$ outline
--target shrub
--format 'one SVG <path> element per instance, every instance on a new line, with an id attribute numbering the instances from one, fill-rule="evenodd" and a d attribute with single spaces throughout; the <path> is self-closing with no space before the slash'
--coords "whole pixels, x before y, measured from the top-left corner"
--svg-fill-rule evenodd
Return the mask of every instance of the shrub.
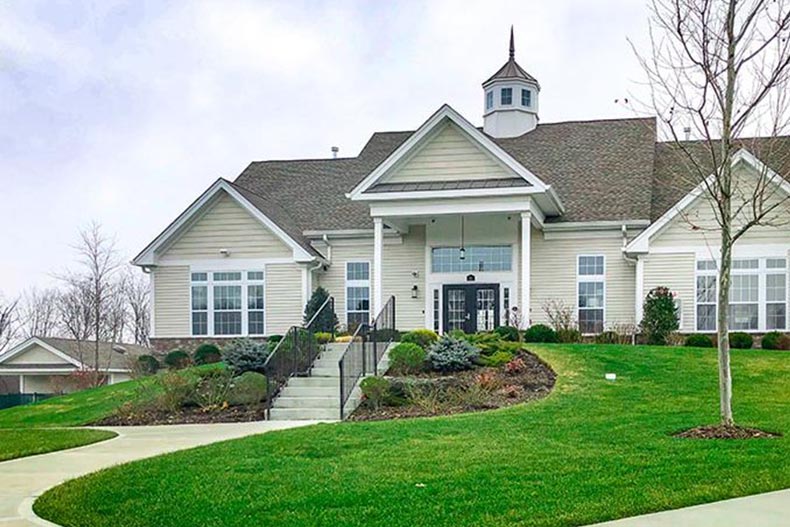
<path id="1" fill-rule="evenodd" d="M 507 341 L 516 342 L 520 341 L 521 336 L 519 331 L 517 327 L 511 326 L 499 326 L 493 331 L 500 339 Z"/>
<path id="2" fill-rule="evenodd" d="M 160 364 L 158 360 L 152 355 L 142 355 L 137 358 L 137 367 L 139 372 L 144 375 L 152 375 L 156 373 L 160 368 Z"/>
<path id="3" fill-rule="evenodd" d="M 165 357 L 164 361 L 167 366 L 171 369 L 181 369 L 187 367 L 190 363 L 190 358 L 188 354 L 184 351 L 180 349 L 176 349 L 169 352 Z"/>
<path id="4" fill-rule="evenodd" d="M 226 369 L 214 369 L 199 373 L 200 379 L 197 386 L 194 399 L 197 405 L 203 410 L 210 410 L 222 407 L 228 401 L 233 379 L 232 373 Z"/>
<path id="5" fill-rule="evenodd" d="M 578 343 L 582 341 L 582 336 L 581 332 L 577 329 L 561 329 L 557 331 L 557 338 L 560 343 Z"/>
<path id="6" fill-rule="evenodd" d="M 558 342 L 557 333 L 551 328 L 543 324 L 536 324 L 527 329 L 524 333 L 524 342 L 539 343 L 551 343 Z"/>
<path id="7" fill-rule="evenodd" d="M 161 391 L 156 403 L 158 408 L 170 412 L 176 412 L 185 406 L 194 404 L 195 400 L 196 392 L 200 379 L 197 375 L 185 372 L 177 372 L 171 371 L 162 375 L 157 378 Z"/>
<path id="8" fill-rule="evenodd" d="M 506 374 L 512 375 L 516 375 L 525 372 L 527 367 L 525 362 L 521 357 L 517 357 L 512 360 L 506 364 L 504 369 Z"/>
<path id="9" fill-rule="evenodd" d="M 352 341 L 353 337 L 350 335 L 344 335 L 336 337 L 335 342 L 338 343 L 348 343 Z"/>
<path id="10" fill-rule="evenodd" d="M 479 357 L 479 349 L 467 341 L 454 338 L 446 334 L 428 350 L 428 362 L 433 370 L 445 372 L 466 370 L 471 369 L 474 365 L 475 360 Z"/>
<path id="11" fill-rule="evenodd" d="M 520 349 L 520 344 L 517 342 L 512 342 L 503 340 L 495 333 L 475 333 L 477 334 L 464 335 L 460 338 L 469 342 L 480 350 L 480 353 L 485 356 L 489 356 L 499 351 L 509 351 L 514 353 Z"/>
<path id="12" fill-rule="evenodd" d="M 310 329 L 319 332 L 331 333 L 335 331 L 338 325 L 338 320 L 336 314 L 332 305 L 330 304 L 323 309 L 313 321 Z M 304 314 L 304 323 L 306 324 L 311 321 L 317 312 L 323 305 L 329 297 L 327 290 L 322 287 L 318 287 L 312 294 L 310 299 L 305 307 Z"/>
<path id="13" fill-rule="evenodd" d="M 499 367 L 504 365 L 510 362 L 514 358 L 514 354 L 510 352 L 506 351 L 498 351 L 489 356 L 482 356 L 480 359 L 480 363 L 485 366 L 494 367 Z"/>
<path id="14" fill-rule="evenodd" d="M 790 336 L 775 331 L 764 334 L 761 343 L 761 348 L 769 350 L 790 350 Z"/>
<path id="15" fill-rule="evenodd" d="M 379 329 L 375 332 L 375 336 L 378 342 L 396 342 L 401 340 L 401 335 L 399 331 L 394 329 Z"/>
<path id="16" fill-rule="evenodd" d="M 495 373 L 489 370 L 490 371 L 484 371 L 479 374 L 475 378 L 475 384 L 477 385 L 485 391 L 490 393 L 500 388 L 502 384 L 500 380 Z"/>
<path id="17" fill-rule="evenodd" d="M 361 390 L 366 399 L 373 408 L 377 410 L 383 405 L 384 405 L 389 395 L 390 388 L 390 384 L 388 380 L 384 378 L 375 376 L 363 379 L 360 385 Z"/>
<path id="18" fill-rule="evenodd" d="M 266 347 L 269 354 L 276 348 L 279 343 L 283 338 L 283 335 L 274 334 L 276 335 L 270 335 L 266 340 Z"/>
<path id="19" fill-rule="evenodd" d="M 753 337 L 749 334 L 741 332 L 734 332 L 729 335 L 730 344 L 731 348 L 736 349 L 748 349 L 752 348 L 753 344 Z"/>
<path id="20" fill-rule="evenodd" d="M 415 373 L 423 369 L 426 359 L 426 351 L 418 345 L 410 342 L 402 342 L 394 347 L 390 352 L 389 356 L 390 362 L 390 367 L 397 372 L 406 374 L 411 373 Z"/>
<path id="21" fill-rule="evenodd" d="M 263 367 L 272 349 L 266 344 L 246 338 L 241 338 L 233 341 L 224 348 L 223 353 L 224 361 L 234 374 L 241 374 L 248 371 L 252 371 L 263 372 Z"/>
<path id="22" fill-rule="evenodd" d="M 679 328 L 679 320 L 674 296 L 668 288 L 659 286 L 653 289 L 649 292 L 644 302 L 643 309 L 643 317 L 640 326 L 648 344 L 657 345 L 666 345 L 668 336 Z"/>
<path id="23" fill-rule="evenodd" d="M 217 345 L 209 343 L 204 343 L 197 347 L 193 355 L 195 364 L 201 365 L 216 363 L 221 361 L 221 350 Z"/>
<path id="24" fill-rule="evenodd" d="M 621 336 L 617 332 L 609 330 L 596 335 L 595 340 L 595 344 L 619 344 L 621 341 Z"/>
<path id="25" fill-rule="evenodd" d="M 685 342 L 685 346 L 689 347 L 712 348 L 714 347 L 714 343 L 710 336 L 703 334 L 691 334 L 686 337 Z"/>
<path id="26" fill-rule="evenodd" d="M 316 332 L 315 337 L 318 343 L 323 345 L 329 343 L 333 341 L 333 337 L 332 333 L 328 332 Z"/>
<path id="27" fill-rule="evenodd" d="M 265 376 L 257 372 L 249 371 L 233 379 L 228 399 L 229 404 L 234 405 L 250 405 L 259 403 L 267 397 L 267 380 Z"/>
<path id="28" fill-rule="evenodd" d="M 427 329 L 417 329 L 403 334 L 401 338 L 401 342 L 412 343 L 416 344 L 426 350 L 438 341 L 438 336 L 434 331 Z"/>

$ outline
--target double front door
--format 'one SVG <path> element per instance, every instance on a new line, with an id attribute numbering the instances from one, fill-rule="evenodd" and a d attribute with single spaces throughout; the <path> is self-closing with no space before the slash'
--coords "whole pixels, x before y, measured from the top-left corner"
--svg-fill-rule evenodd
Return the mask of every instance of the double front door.
<path id="1" fill-rule="evenodd" d="M 480 331 L 491 331 L 499 325 L 499 284 L 463 284 L 461 285 L 443 285 L 443 328 L 445 332 L 459 329 L 467 333 L 474 333 Z"/>

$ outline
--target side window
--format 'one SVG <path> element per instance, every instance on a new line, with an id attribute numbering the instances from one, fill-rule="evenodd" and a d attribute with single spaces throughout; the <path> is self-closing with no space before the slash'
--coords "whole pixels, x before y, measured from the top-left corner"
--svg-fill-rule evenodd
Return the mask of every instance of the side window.
<path id="1" fill-rule="evenodd" d="M 577 315 L 580 331 L 584 334 L 595 334 L 603 332 L 605 320 L 605 259 L 603 255 L 578 256 L 577 269 Z"/>

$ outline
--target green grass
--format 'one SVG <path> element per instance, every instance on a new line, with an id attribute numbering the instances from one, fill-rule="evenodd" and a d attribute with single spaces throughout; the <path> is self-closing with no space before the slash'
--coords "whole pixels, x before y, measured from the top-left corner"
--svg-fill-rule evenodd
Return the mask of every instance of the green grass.
<path id="1" fill-rule="evenodd" d="M 445 526 L 510 525 L 555 526 L 578 525 L 790 487 L 790 442 L 787 438 L 735 441 L 677 439 L 669 435 L 676 430 L 717 421 L 716 350 L 578 345 L 533 346 L 560 375 L 553 394 L 542 401 L 496 411 L 442 418 L 317 426 L 251 437 L 145 460 L 80 478 L 48 492 L 34 504 L 37 514 L 65 526 L 160 526 L 211 525 L 215 527 L 258 525 L 299 526 Z M 742 424 L 790 434 L 790 353 L 754 351 L 733 351 L 735 418 Z M 606 371 L 619 374 L 615 383 L 603 380 Z"/>
<path id="2" fill-rule="evenodd" d="M 81 429 L 27 429 L 9 430 L 0 430 L 0 462 L 23 457 L 51 452 L 90 444 L 116 437 L 115 433 L 103 430 Z"/>

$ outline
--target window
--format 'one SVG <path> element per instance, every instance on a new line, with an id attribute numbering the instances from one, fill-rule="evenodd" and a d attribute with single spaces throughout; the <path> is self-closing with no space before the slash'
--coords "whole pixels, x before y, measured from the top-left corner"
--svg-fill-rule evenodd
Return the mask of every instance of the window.
<path id="1" fill-rule="evenodd" d="M 603 331 L 605 318 L 605 257 L 600 255 L 592 256 L 579 256 L 577 271 L 577 300 L 579 329 L 584 334 L 595 334 Z"/>
<path id="2" fill-rule="evenodd" d="M 250 335 L 263 335 L 265 331 L 265 304 L 264 271 L 224 271 L 220 272 L 191 272 L 191 335 L 221 335 L 225 336 Z"/>
<path id="3" fill-rule="evenodd" d="M 500 104 L 504 106 L 507 105 L 512 105 L 513 92 L 513 88 L 502 88 L 500 95 Z"/>
<path id="4" fill-rule="evenodd" d="M 734 331 L 758 331 L 783 330 L 787 328 L 787 260 L 783 258 L 746 258 L 748 259 L 733 259 L 730 292 L 730 303 L 728 307 L 728 318 L 730 329 Z M 715 331 L 717 327 L 717 308 L 718 266 L 715 260 L 699 260 L 696 266 L 696 326 L 698 331 Z"/>
<path id="5" fill-rule="evenodd" d="M 464 260 L 461 259 L 460 247 L 440 247 L 432 249 L 432 273 L 439 273 L 494 272 L 512 270 L 512 247 L 508 245 L 501 246 L 475 246 L 465 247 Z"/>
<path id="6" fill-rule="evenodd" d="M 370 266 L 369 262 L 347 262 L 346 267 L 346 325 L 351 327 L 370 322 Z"/>
<path id="7" fill-rule="evenodd" d="M 494 95 L 493 91 L 490 91 L 486 92 L 486 100 L 485 104 L 486 110 L 489 110 L 493 108 L 494 104 Z"/>
<path id="8" fill-rule="evenodd" d="M 521 92 L 521 105 L 526 107 L 530 107 L 531 105 L 531 91 L 527 89 L 522 89 Z"/>
<path id="9" fill-rule="evenodd" d="M 433 328 L 434 332 L 439 333 L 440 331 L 440 293 L 438 289 L 433 289 Z"/>

